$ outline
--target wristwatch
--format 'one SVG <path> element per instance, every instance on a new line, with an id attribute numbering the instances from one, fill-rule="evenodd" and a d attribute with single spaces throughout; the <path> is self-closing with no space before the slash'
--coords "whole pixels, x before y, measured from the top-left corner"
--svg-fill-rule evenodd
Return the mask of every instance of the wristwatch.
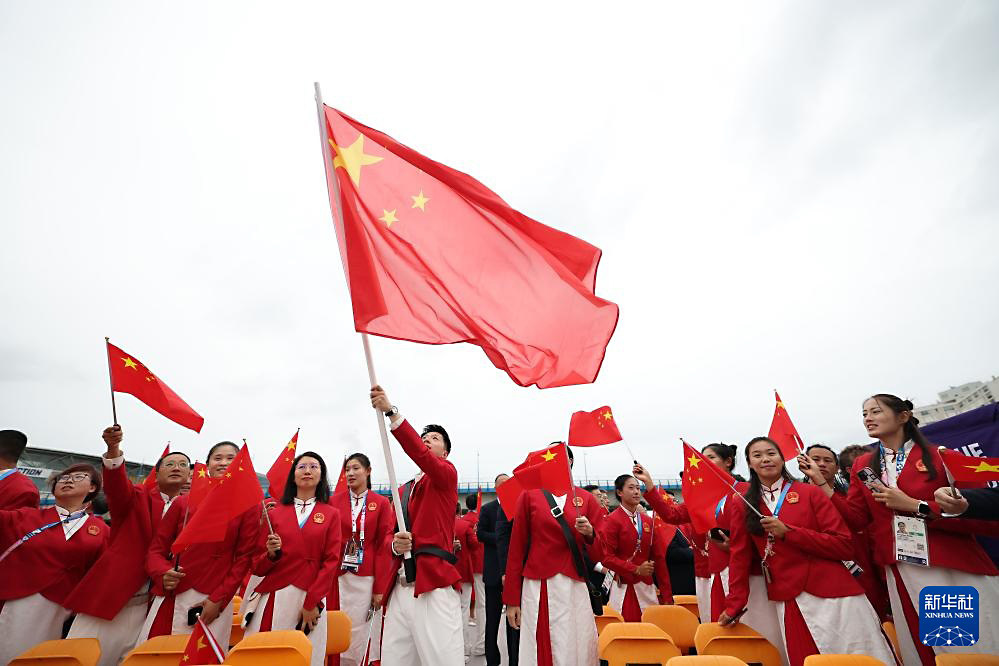
<path id="1" fill-rule="evenodd" d="M 919 501 L 917 506 L 917 510 L 916 512 L 920 517 L 927 518 L 931 515 L 931 509 L 929 503 L 925 501 Z"/>
<path id="2" fill-rule="evenodd" d="M 399 414 L 399 410 L 396 406 L 392 406 L 390 410 L 384 413 L 385 417 L 391 418 L 392 417 L 398 414 Z"/>

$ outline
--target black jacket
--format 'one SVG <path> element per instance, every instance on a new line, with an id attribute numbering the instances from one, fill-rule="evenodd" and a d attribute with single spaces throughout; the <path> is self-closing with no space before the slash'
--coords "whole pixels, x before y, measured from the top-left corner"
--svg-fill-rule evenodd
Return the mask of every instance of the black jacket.
<path id="1" fill-rule="evenodd" d="M 483 583 L 488 586 L 501 586 L 502 576 L 505 572 L 506 558 L 509 542 L 510 524 L 497 500 L 493 500 L 482 505 L 477 525 L 477 536 L 484 548 L 483 573 Z"/>

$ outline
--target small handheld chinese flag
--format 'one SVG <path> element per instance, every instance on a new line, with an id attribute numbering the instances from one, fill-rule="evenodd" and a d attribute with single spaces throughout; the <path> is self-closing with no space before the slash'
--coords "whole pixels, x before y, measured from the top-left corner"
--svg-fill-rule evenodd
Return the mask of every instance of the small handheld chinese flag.
<path id="1" fill-rule="evenodd" d="M 198 414 L 140 361 L 109 342 L 106 342 L 112 391 L 131 394 L 151 408 L 167 418 L 187 428 L 200 432 L 204 422 L 203 418 Z"/>
<path id="2" fill-rule="evenodd" d="M 332 495 L 335 495 L 342 492 L 347 492 L 348 489 L 345 477 L 346 458 L 341 466 L 339 475 L 333 488 Z"/>
<path id="3" fill-rule="evenodd" d="M 999 481 L 999 457 L 994 458 L 984 457 L 967 456 L 946 448 L 940 447 L 939 452 L 944 463 L 953 480 L 957 482 L 983 483 L 991 481 Z"/>
<path id="4" fill-rule="evenodd" d="M 733 492 L 732 486 L 736 481 L 726 471 L 715 465 L 683 441 L 684 471 L 681 485 L 684 503 L 688 510 L 692 524 L 696 532 L 704 533 L 716 526 L 716 514 L 721 500 Z"/>
<path id="5" fill-rule="evenodd" d="M 143 487 L 149 489 L 158 487 L 157 474 L 157 470 L 153 467 L 143 482 Z M 162 453 L 160 459 L 166 456 L 170 453 L 170 444 L 168 443 Z"/>
<path id="6" fill-rule="evenodd" d="M 224 540 L 229 521 L 263 501 L 263 492 L 249 456 L 248 447 L 244 445 L 215 485 L 211 488 L 198 507 L 197 511 L 192 512 L 186 526 L 177 537 L 171 549 L 174 554 L 180 553 L 189 546 L 195 543 L 210 543 Z"/>
<path id="7" fill-rule="evenodd" d="M 189 506 L 193 511 L 198 506 L 207 495 L 210 490 L 218 484 L 218 480 L 209 476 L 207 467 L 204 463 L 196 462 L 193 468 L 191 486 L 188 492 L 188 500 Z"/>
<path id="8" fill-rule="evenodd" d="M 513 470 L 513 475 L 496 490 L 502 507 L 509 520 L 513 518 L 519 497 L 525 491 L 535 489 L 546 489 L 554 495 L 564 495 L 570 492 L 573 486 L 570 473 L 565 443 L 558 442 L 544 449 L 529 453 L 524 462 Z"/>
<path id="9" fill-rule="evenodd" d="M 804 443 L 793 424 L 785 407 L 779 395 L 775 390 L 776 405 L 768 436 L 776 442 L 785 460 L 790 461 L 796 458 L 798 454 L 804 450 Z"/>
<path id="10" fill-rule="evenodd" d="M 199 617 L 187 643 L 180 663 L 193 665 L 222 664 L 224 660 L 224 653 L 210 630 Z"/>
<path id="11" fill-rule="evenodd" d="M 271 497 L 280 501 L 284 493 L 285 485 L 293 462 L 296 456 L 296 453 L 299 431 L 296 431 L 292 438 L 279 454 L 266 475 L 269 486 L 268 492 Z"/>
<path id="12" fill-rule="evenodd" d="M 622 437 L 614 419 L 612 411 L 607 405 L 591 412 L 577 411 L 571 417 L 569 431 L 569 446 L 590 447 L 603 445 L 621 441 Z"/>

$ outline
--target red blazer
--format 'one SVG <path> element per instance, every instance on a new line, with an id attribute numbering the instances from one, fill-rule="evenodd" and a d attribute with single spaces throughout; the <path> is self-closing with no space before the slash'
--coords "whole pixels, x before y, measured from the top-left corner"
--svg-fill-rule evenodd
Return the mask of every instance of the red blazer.
<path id="1" fill-rule="evenodd" d="M 475 545 L 472 554 L 472 568 L 474 574 L 482 574 L 484 570 L 484 545 L 478 540 L 477 535 L 478 511 L 470 511 L 461 518 L 467 521 L 472 525 L 472 533 L 476 534 Z"/>
<path id="2" fill-rule="evenodd" d="M 409 509 L 410 531 L 413 536 L 413 551 L 429 545 L 451 553 L 453 548 L 455 508 L 457 504 L 457 471 L 452 463 L 431 453 L 408 421 L 404 421 L 391 431 L 406 453 L 425 474 L 415 485 L 410 494 Z M 434 555 L 416 555 L 417 571 L 414 592 L 415 596 L 435 589 L 454 586 L 462 579 L 457 567 Z M 391 560 L 391 571 L 395 572 L 402 563 L 402 558 L 391 555 L 391 535 L 381 547 Z M 397 576 L 390 576 L 384 593 L 389 594 Z"/>
<path id="3" fill-rule="evenodd" d="M 977 534 L 999 536 L 999 522 L 957 518 L 927 520 L 927 534 L 930 564 L 977 574 L 996 575 L 999 571 L 973 535 Z M 858 471 L 871 464 L 873 453 L 866 453 L 856 458 L 851 477 L 854 481 L 850 485 L 846 499 L 834 492 L 832 501 L 852 529 L 866 529 L 873 546 L 875 563 L 885 567 L 895 563 L 894 538 L 892 519 L 894 512 L 874 500 L 872 493 L 857 477 Z M 937 473 L 936 479 L 929 479 L 928 471 L 923 471 L 922 455 L 917 446 L 910 450 L 896 486 L 912 498 L 927 501 L 933 512 L 939 515 L 940 507 L 933 499 L 935 489 L 948 485 L 942 459 L 935 449 L 930 451 Z"/>
<path id="4" fill-rule="evenodd" d="M 145 570 L 145 558 L 154 533 L 162 518 L 164 502 L 157 487 L 149 488 L 129 482 L 124 463 L 116 469 L 103 469 L 103 487 L 113 519 L 109 546 L 63 603 L 65 607 L 78 613 L 84 613 L 107 620 L 113 619 L 149 578 Z"/>
<path id="5" fill-rule="evenodd" d="M 35 536 L 11 553 L 0 565 L 0 601 L 19 599 L 39 592 L 48 600 L 62 605 L 65 598 L 104 551 L 110 530 L 101 519 L 89 514 L 85 523 L 67 541 L 62 525 L 56 525 Z M 0 510 L 0 542 L 9 545 L 36 528 L 61 520 L 55 507 L 42 509 L 24 508 L 12 510 Z"/>
<path id="6" fill-rule="evenodd" d="M 191 588 L 207 593 L 210 600 L 223 606 L 227 605 L 241 585 L 260 547 L 258 532 L 260 528 L 261 508 L 255 506 L 230 521 L 224 539 L 218 542 L 193 544 L 181 554 L 181 567 L 186 574 L 174 591 L 177 595 Z M 175 500 L 158 526 L 146 557 L 146 571 L 152 580 L 151 594 L 164 597 L 166 593 L 163 587 L 163 574 L 174 566 L 170 548 L 182 528 L 189 498 L 186 494 Z M 194 508 L 187 520 L 197 512 Z"/>
<path id="7" fill-rule="evenodd" d="M 39 492 L 34 483 L 22 473 L 15 471 L 0 482 L 0 510 L 7 510 L 21 508 L 38 508 L 40 500 Z"/>
<path id="8" fill-rule="evenodd" d="M 819 488 L 799 482 L 790 482 L 790 487 L 778 517 L 789 529 L 784 538 L 776 541 L 773 554 L 767 562 L 773 577 L 767 586 L 769 600 L 784 601 L 795 599 L 802 591 L 826 599 L 864 594 L 863 590 L 841 562 L 852 557 L 853 547 L 849 530 L 831 502 Z M 751 535 L 745 525 L 746 506 L 741 500 L 730 505 L 731 521 L 729 579 L 729 592 L 725 605 L 725 612 L 731 616 L 745 607 L 749 594 L 749 576 L 754 555 L 762 557 L 766 543 L 766 535 Z M 759 509 L 764 516 L 773 515 L 761 499 Z"/>
<path id="9" fill-rule="evenodd" d="M 464 520 L 464 517 L 455 517 L 455 538 L 459 541 L 461 548 L 457 554 L 458 560 L 458 569 L 461 574 L 463 583 L 474 583 L 473 561 L 478 543 L 474 523 Z"/>
<path id="10" fill-rule="evenodd" d="M 389 542 L 395 529 L 396 521 L 390 500 L 369 489 L 365 501 L 367 505 L 365 523 L 365 555 L 357 572 L 348 572 L 352 575 L 374 577 L 373 590 L 382 590 L 388 587 L 393 572 L 391 558 L 386 556 L 382 546 L 388 538 Z M 338 512 L 341 538 L 341 557 L 344 548 L 351 538 L 352 531 L 351 520 L 352 518 L 350 492 L 345 490 L 333 496 L 330 503 Z M 329 598 L 338 599 L 338 577 L 349 573 L 338 567 L 333 582 L 334 594 Z M 359 533 L 360 527 L 360 513 L 355 528 Z"/>
<path id="11" fill-rule="evenodd" d="M 506 582 L 503 587 L 503 602 L 509 606 L 519 606 L 521 602 L 523 578 L 544 580 L 561 573 L 578 581 L 585 580 L 579 576 L 563 532 L 557 520 L 552 516 L 550 507 L 541 490 L 524 491 L 518 500 L 511 533 L 507 559 Z M 575 506 L 571 492 L 567 497 L 563 510 L 565 519 L 573 533 L 581 553 L 589 556 L 591 562 L 602 561 L 603 555 L 601 532 L 606 512 L 587 490 L 575 487 Z M 573 528 L 578 513 L 584 515 L 594 527 L 594 537 L 590 543 Z"/>
<path id="12" fill-rule="evenodd" d="M 618 507 L 602 521 L 601 536 L 604 553 L 601 561 L 603 565 L 617 574 L 621 581 L 626 584 L 644 583 L 653 584 L 653 576 L 639 577 L 634 573 L 638 566 L 648 560 L 653 560 L 655 580 L 659 591 L 659 602 L 665 604 L 672 603 L 672 595 L 669 574 L 665 560 L 668 543 L 664 537 L 664 530 L 660 529 L 655 533 L 652 518 L 640 512 L 643 528 L 641 544 L 636 553 L 636 544 L 638 537 L 634 524 L 622 508 Z"/>
<path id="13" fill-rule="evenodd" d="M 274 532 L 282 538 L 282 547 L 278 559 L 272 560 L 268 557 L 265 544 L 269 532 L 265 529 L 260 530 L 262 553 L 257 556 L 252 573 L 264 577 L 254 589 L 262 594 L 293 586 L 307 591 L 302 609 L 313 609 L 329 592 L 339 566 L 342 548 L 340 524 L 338 510 L 326 503 L 317 502 L 303 526 L 299 527 L 297 516 L 293 505 L 279 504 L 269 513 Z"/>

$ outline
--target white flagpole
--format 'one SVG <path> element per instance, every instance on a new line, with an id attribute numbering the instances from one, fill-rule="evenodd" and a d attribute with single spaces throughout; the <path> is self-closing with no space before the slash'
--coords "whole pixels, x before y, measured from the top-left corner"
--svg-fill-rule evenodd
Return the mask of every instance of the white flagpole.
<path id="1" fill-rule="evenodd" d="M 315 82 L 315 94 L 324 161 L 324 167 L 335 193 L 335 214 L 339 216 L 341 227 L 343 223 L 341 205 L 341 196 L 338 182 L 331 162 L 329 140 L 326 121 L 323 110 L 322 96 L 319 83 Z M 384 416 L 375 410 L 383 451 L 385 462 L 389 477 L 390 489 L 397 521 L 401 532 L 406 528 L 391 451 L 388 439 Z M 368 372 L 370 386 L 376 386 L 377 382 L 367 333 L 360 333 Z M 411 552 L 406 552 L 405 559 L 410 560 L 412 556 Z"/>

